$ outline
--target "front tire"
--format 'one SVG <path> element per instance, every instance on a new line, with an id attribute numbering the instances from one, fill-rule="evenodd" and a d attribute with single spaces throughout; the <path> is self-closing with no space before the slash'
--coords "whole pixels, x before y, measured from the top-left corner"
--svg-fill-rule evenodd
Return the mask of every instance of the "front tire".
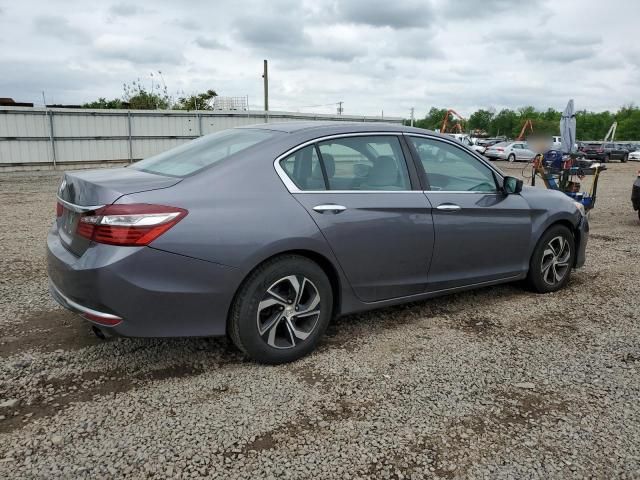
<path id="1" fill-rule="evenodd" d="M 257 362 L 267 364 L 279 364 L 294 361 L 310 353 L 316 346 L 332 317 L 333 299 L 331 284 L 326 274 L 316 263 L 305 257 L 297 255 L 283 255 L 270 260 L 256 268 L 248 277 L 240 288 L 234 300 L 229 319 L 228 328 L 230 338 L 239 349 Z"/>
<path id="2" fill-rule="evenodd" d="M 626 155 L 624 155 L 621 160 L 622 163 L 627 163 L 628 159 L 628 156 Z"/>
<path id="3" fill-rule="evenodd" d="M 572 232 L 566 227 L 562 225 L 556 225 L 548 229 L 542 236 L 537 245 L 531 258 L 527 280 L 531 288 L 538 293 L 550 293 L 561 289 L 568 283 L 575 260 L 575 241 Z"/>

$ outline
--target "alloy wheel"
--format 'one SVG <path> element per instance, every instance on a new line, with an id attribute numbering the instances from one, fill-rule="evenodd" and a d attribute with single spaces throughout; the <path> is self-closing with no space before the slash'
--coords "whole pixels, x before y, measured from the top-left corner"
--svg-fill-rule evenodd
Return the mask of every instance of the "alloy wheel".
<path id="1" fill-rule="evenodd" d="M 556 236 L 549 241 L 543 252 L 541 262 L 541 272 L 544 282 L 550 285 L 555 286 L 564 280 L 570 268 L 569 261 L 571 257 L 571 247 L 569 241 L 562 236 Z"/>
<path id="2" fill-rule="evenodd" d="M 280 279 L 269 287 L 258 305 L 257 314 L 257 326 L 259 335 L 269 346 L 279 349 L 285 349 L 292 348 L 306 340 L 316 327 L 320 316 L 320 295 L 318 290 L 311 280 L 301 275 L 291 275 Z"/>

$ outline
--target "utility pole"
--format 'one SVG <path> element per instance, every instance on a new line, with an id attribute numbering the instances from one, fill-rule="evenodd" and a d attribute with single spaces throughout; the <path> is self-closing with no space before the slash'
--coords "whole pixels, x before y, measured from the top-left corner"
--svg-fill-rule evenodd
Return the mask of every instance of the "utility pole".
<path id="1" fill-rule="evenodd" d="M 410 119 L 411 120 L 410 125 L 412 128 L 414 125 L 414 107 L 411 107 L 410 112 L 411 112 Z"/>
<path id="2" fill-rule="evenodd" d="M 264 84 L 264 109 L 266 113 L 269 109 L 268 104 L 268 61 L 265 59 L 263 64 L 264 68 L 263 74 Z"/>
<path id="3" fill-rule="evenodd" d="M 342 115 L 343 111 L 343 107 L 342 106 L 344 102 L 343 101 L 339 101 L 338 104 L 337 114 L 340 115 Z"/>

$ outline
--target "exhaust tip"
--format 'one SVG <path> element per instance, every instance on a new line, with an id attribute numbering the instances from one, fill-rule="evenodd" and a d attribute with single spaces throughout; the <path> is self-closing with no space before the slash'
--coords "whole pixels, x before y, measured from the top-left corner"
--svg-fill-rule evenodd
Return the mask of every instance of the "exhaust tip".
<path id="1" fill-rule="evenodd" d="M 101 329 L 96 326 L 92 326 L 92 330 L 96 337 L 102 340 L 106 340 L 107 337 Z"/>

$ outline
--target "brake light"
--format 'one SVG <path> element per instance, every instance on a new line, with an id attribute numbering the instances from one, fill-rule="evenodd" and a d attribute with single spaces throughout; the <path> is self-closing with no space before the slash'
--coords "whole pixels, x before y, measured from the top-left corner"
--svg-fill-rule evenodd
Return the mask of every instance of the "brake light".
<path id="1" fill-rule="evenodd" d="M 76 231 L 78 235 L 99 243 L 123 246 L 142 246 L 147 245 L 171 228 L 187 215 L 187 210 L 170 206 L 143 204 L 118 204 L 103 207 L 80 218 Z"/>
<path id="2" fill-rule="evenodd" d="M 497 148 L 496 149 L 496 150 L 501 152 L 505 150 L 504 149 L 499 147 Z"/>
<path id="3" fill-rule="evenodd" d="M 57 202 L 56 205 L 56 217 L 61 217 L 63 213 L 64 208 L 62 204 L 59 202 Z"/>

